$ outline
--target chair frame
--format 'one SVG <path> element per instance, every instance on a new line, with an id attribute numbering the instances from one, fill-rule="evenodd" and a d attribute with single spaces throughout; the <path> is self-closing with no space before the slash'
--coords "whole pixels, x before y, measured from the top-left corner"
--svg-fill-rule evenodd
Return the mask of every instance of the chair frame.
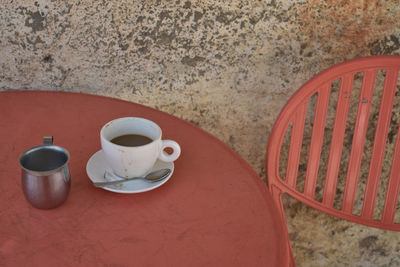
<path id="1" fill-rule="evenodd" d="M 376 199 L 386 144 L 400 68 L 400 56 L 371 56 L 347 61 L 333 66 L 321 72 L 312 78 L 293 94 L 281 111 L 274 125 L 269 137 L 266 160 L 267 180 L 269 189 L 285 223 L 285 220 L 281 194 L 285 193 L 313 208 L 342 219 L 376 228 L 396 231 L 400 231 L 400 224 L 394 223 L 396 209 L 400 188 L 400 134 L 397 135 L 382 218 L 378 220 L 373 219 Z M 386 73 L 370 164 L 362 211 L 360 216 L 353 214 L 354 203 L 369 117 L 377 70 L 385 70 Z M 355 74 L 363 72 L 363 77 L 358 106 L 347 173 L 346 182 L 341 209 L 337 209 L 333 206 L 336 188 L 351 94 Z M 337 103 L 324 187 L 322 203 L 314 199 L 325 126 L 332 82 L 339 79 L 341 80 Z M 297 190 L 296 185 L 308 100 L 317 93 L 317 99 L 312 131 L 304 189 L 303 193 Z M 286 132 L 290 124 L 292 128 L 286 173 L 286 177 L 280 177 L 279 169 L 281 149 Z"/>

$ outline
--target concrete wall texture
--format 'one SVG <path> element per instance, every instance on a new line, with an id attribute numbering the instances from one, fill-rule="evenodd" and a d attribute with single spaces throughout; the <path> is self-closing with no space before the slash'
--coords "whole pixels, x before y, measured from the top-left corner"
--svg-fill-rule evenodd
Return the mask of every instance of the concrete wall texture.
<path id="1" fill-rule="evenodd" d="M 3 1 L 0 6 L 0 90 L 59 90 L 104 95 L 143 104 L 169 113 L 198 125 L 226 143 L 248 162 L 265 179 L 264 161 L 268 135 L 278 113 L 293 92 L 316 73 L 336 63 L 361 56 L 387 54 L 400 54 L 400 9 L 398 1 L 373 0 L 353 1 L 338 0 L 316 1 L 295 0 L 227 1 L 206 0 L 78 1 Z M 293 202 L 287 202 L 288 223 L 298 266 L 396 266 L 400 265 L 400 246 L 397 241 L 400 236 L 396 233 L 368 228 L 341 221 Z"/>

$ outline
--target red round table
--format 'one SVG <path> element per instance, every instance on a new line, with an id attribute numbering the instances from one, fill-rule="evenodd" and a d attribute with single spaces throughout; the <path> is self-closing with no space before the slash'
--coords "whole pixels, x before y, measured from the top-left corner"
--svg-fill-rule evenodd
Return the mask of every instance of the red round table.
<path id="1" fill-rule="evenodd" d="M 74 93 L 28 91 L 0 93 L 0 266 L 15 266 L 233 266 L 280 266 L 286 243 L 279 217 L 266 186 L 248 164 L 224 144 L 201 129 L 175 117 L 141 105 L 105 97 Z M 100 149 L 99 131 L 102 125 L 116 118 L 129 116 L 147 118 L 159 124 L 163 130 L 163 139 L 174 139 L 181 145 L 182 155 L 175 163 L 175 173 L 165 185 L 148 192 L 133 194 L 118 194 L 94 187 L 86 173 L 86 165 L 89 158 Z M 53 135 L 57 145 L 67 148 L 72 156 L 69 163 L 72 183 L 69 197 L 62 206 L 51 210 L 40 210 L 33 207 L 25 200 L 22 191 L 18 157 L 22 151 L 40 144 L 44 135 Z"/>

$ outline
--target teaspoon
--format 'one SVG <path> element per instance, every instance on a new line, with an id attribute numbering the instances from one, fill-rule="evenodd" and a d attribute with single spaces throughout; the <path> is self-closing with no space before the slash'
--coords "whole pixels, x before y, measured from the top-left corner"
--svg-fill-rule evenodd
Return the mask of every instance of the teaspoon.
<path id="1" fill-rule="evenodd" d="M 161 169 L 150 173 L 143 177 L 137 177 L 127 178 L 122 180 L 122 176 L 121 178 L 120 176 L 121 180 L 112 181 L 104 182 L 95 182 L 92 184 L 96 187 L 103 187 L 105 186 L 118 184 L 133 180 L 140 179 L 147 180 L 145 181 L 152 182 L 156 182 L 166 178 L 171 172 L 172 171 L 168 168 L 164 169 Z M 105 179 L 108 173 L 107 171 L 106 171 L 104 175 Z M 111 174 L 111 175 L 115 177 L 116 176 Z"/>

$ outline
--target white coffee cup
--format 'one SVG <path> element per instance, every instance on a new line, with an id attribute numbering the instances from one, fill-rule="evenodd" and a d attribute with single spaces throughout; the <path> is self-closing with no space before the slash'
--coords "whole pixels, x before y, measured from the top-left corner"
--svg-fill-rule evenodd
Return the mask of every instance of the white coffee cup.
<path id="1" fill-rule="evenodd" d="M 135 117 L 126 117 L 124 118 L 119 118 L 109 122 L 103 126 L 100 133 L 102 149 L 104 153 L 106 161 L 113 170 L 115 174 L 121 177 L 127 178 L 143 176 L 150 171 L 158 159 L 167 162 L 175 161 L 180 155 L 181 149 L 177 142 L 170 140 L 161 140 L 162 134 L 161 128 L 155 123 L 147 119 Z M 126 134 L 133 134 L 146 136 L 152 140 L 150 143 L 138 146 L 122 146 L 111 142 L 112 139 Z M 173 148 L 173 153 L 169 154 L 163 150 L 167 148 Z"/>

